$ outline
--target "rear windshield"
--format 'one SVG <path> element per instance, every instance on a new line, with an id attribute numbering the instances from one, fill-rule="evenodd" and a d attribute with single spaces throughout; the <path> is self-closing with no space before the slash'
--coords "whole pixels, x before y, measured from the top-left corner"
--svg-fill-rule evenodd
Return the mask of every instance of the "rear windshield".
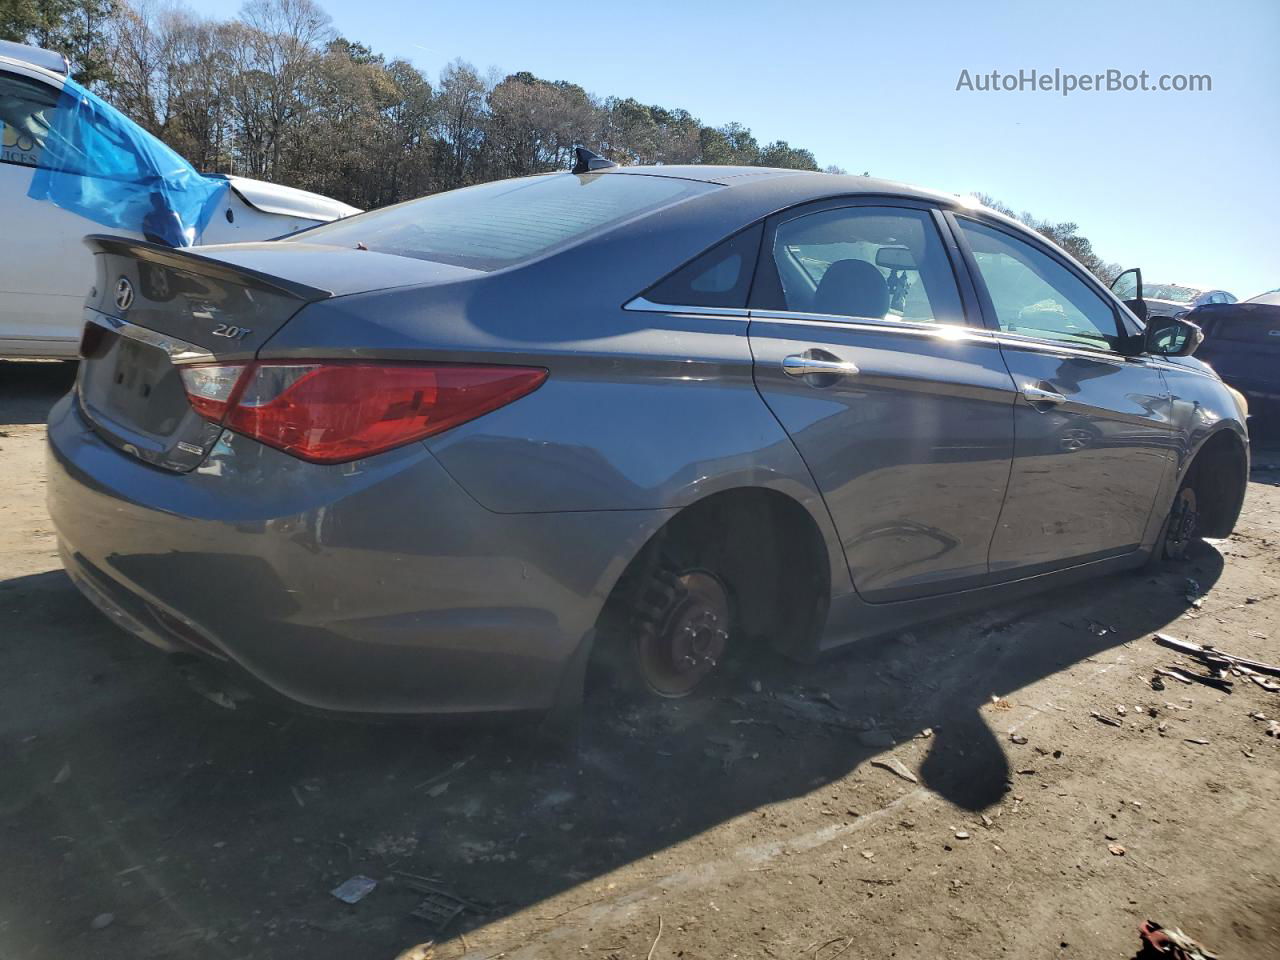
<path id="1" fill-rule="evenodd" d="M 598 174 L 577 175 L 565 173 L 496 182 L 434 195 L 317 227 L 288 239 L 346 247 L 360 245 L 370 250 L 485 270 L 499 269 L 540 255 L 642 213 L 717 189 L 715 185 L 680 179 L 642 175 Z"/>

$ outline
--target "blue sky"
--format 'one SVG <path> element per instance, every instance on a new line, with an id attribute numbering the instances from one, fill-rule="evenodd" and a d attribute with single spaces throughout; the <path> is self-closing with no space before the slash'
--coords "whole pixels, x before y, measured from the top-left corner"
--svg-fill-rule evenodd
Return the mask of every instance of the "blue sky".
<path id="1" fill-rule="evenodd" d="M 984 191 L 1044 218 L 1076 220 L 1104 258 L 1143 268 L 1147 279 L 1219 286 L 1246 297 L 1280 285 L 1280 4 L 1273 0 L 1036 3 L 987 0 L 980 4 L 810 1 L 803 4 L 736 1 L 535 3 L 498 0 L 467 4 L 393 0 L 320 0 L 341 32 L 389 56 L 404 56 L 431 75 L 456 56 L 506 73 L 525 69 L 545 78 L 571 80 L 600 95 L 615 94 L 688 110 L 707 123 L 744 122 L 762 142 L 781 138 L 813 150 L 820 162 L 953 192 Z M 1082 74 L 1107 71 L 1212 75 L 1211 93 L 957 93 L 959 73 L 1055 69 Z M 195 0 L 193 10 L 220 18 L 237 12 L 237 0 Z"/>

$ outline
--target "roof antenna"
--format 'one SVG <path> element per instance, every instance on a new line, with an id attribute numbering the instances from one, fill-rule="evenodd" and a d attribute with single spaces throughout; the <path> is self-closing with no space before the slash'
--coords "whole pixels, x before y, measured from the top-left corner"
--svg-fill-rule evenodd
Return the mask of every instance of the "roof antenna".
<path id="1" fill-rule="evenodd" d="M 571 172 L 578 175 L 609 168 L 617 167 L 618 164 L 603 157 L 584 147 L 576 147 L 574 151 L 576 160 Z"/>

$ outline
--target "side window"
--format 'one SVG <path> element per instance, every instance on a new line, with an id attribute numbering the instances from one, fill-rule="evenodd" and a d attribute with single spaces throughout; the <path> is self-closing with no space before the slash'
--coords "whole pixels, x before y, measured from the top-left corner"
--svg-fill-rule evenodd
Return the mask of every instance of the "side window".
<path id="1" fill-rule="evenodd" d="M 779 309 L 844 316 L 958 324 L 966 322 L 952 267 L 930 213 L 906 208 L 861 206 L 825 210 L 782 222 L 775 232 L 772 254 L 780 285 Z"/>
<path id="2" fill-rule="evenodd" d="M 1110 305 L 1063 265 L 1034 247 L 1006 233 L 966 219 L 959 219 L 960 228 L 967 239 L 994 307 L 1000 330 L 1078 345 L 1113 349 L 1119 334 L 1116 317 Z"/>
<path id="3" fill-rule="evenodd" d="M 666 305 L 745 308 L 757 259 L 763 226 L 755 225 L 723 241 L 697 257 L 651 288 L 644 294 L 645 298 L 655 303 Z"/>
<path id="4" fill-rule="evenodd" d="M 8 73 L 0 73 L 0 162 L 29 166 L 39 165 L 59 95 L 57 90 L 43 83 Z"/>

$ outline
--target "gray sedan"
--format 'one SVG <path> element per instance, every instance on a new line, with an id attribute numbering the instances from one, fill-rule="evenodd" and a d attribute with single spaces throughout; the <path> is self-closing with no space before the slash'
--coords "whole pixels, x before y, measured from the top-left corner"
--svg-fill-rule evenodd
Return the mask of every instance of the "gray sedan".
<path id="1" fill-rule="evenodd" d="M 78 587 L 120 625 L 162 648 L 231 662 L 286 696 L 318 708 L 385 714 L 545 709 L 577 702 L 592 657 L 644 692 L 680 697 L 758 644 L 803 659 L 916 622 L 1086 577 L 1112 576 L 1232 531 L 1247 483 L 1248 451 L 1243 404 L 1192 352 L 1200 338 L 1194 325 L 1166 318 L 1148 328 L 1069 256 L 1012 220 L 941 194 L 862 177 L 709 166 L 615 167 L 584 152 L 576 171 L 480 185 L 353 217 L 277 241 L 179 251 L 113 237 L 91 237 L 99 279 L 88 301 L 79 382 L 50 415 L 49 501 L 66 568 Z"/>

